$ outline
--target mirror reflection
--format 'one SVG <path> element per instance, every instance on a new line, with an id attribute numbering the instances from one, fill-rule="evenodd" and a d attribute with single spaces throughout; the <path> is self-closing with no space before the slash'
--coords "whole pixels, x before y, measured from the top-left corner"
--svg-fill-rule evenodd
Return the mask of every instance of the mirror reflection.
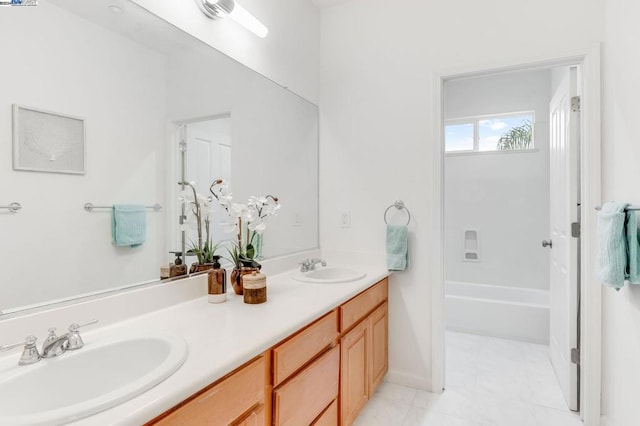
<path id="1" fill-rule="evenodd" d="M 317 107 L 186 34 L 134 4 L 118 1 L 123 13 L 114 14 L 107 1 L 50 0 L 32 8 L 10 8 L 0 16 L 0 35 L 7 41 L 20 34 L 20 42 L 3 45 L 3 57 L 11 66 L 12 77 L 0 80 L 0 133 L 8 143 L 0 145 L 1 205 L 20 202 L 21 211 L 0 210 L 0 233 L 4 247 L 0 263 L 4 273 L 0 289 L 0 313 L 6 314 L 47 303 L 159 281 L 160 269 L 174 260 L 171 251 L 182 251 L 182 232 L 187 245 L 194 234 L 190 223 L 181 226 L 180 180 L 193 182 L 199 193 L 210 195 L 209 188 L 216 179 L 225 179 L 236 203 L 246 203 L 249 197 L 277 194 L 282 206 L 261 235 L 261 256 L 267 258 L 318 247 L 318 182 Z M 84 124 L 84 169 L 74 155 L 74 174 L 47 171 L 47 164 L 64 171 L 65 150 L 52 157 L 31 150 L 42 171 L 15 168 L 14 105 L 80 121 Z M 136 234 L 136 244 L 116 245 L 113 205 L 123 208 L 118 224 L 128 224 L 144 235 Z M 212 219 L 212 241 L 227 245 L 234 235 L 224 231 L 229 222 L 219 209 Z M 42 136 L 25 139 L 22 144 L 44 146 L 50 141 L 61 141 L 52 133 L 64 131 L 64 120 L 50 120 L 54 127 Z M 24 135 L 40 135 L 37 121 L 19 123 Z M 86 202 L 102 208 L 85 210 Z M 161 209 L 143 208 L 159 204 Z M 217 253 L 229 258 L 224 249 Z"/>

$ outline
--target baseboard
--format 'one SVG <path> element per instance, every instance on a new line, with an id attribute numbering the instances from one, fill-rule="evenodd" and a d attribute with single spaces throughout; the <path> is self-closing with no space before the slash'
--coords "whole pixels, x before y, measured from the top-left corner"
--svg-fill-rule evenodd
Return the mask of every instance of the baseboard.
<path id="1" fill-rule="evenodd" d="M 384 381 L 414 388 L 432 391 L 431 381 L 429 377 L 426 379 L 422 377 L 407 373 L 393 370 L 389 370 L 384 379 Z"/>

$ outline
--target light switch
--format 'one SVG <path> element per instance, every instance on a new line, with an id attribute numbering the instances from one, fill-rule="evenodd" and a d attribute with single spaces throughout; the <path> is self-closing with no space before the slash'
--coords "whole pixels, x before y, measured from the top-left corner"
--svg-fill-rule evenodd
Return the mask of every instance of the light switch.
<path id="1" fill-rule="evenodd" d="M 351 216 L 350 212 L 343 212 L 341 215 L 341 227 L 345 228 L 349 228 L 351 225 Z"/>

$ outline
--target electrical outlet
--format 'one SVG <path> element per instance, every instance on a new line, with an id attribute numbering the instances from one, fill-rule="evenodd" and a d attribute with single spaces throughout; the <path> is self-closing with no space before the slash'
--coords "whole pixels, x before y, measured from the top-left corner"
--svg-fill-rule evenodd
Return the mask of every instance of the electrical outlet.
<path id="1" fill-rule="evenodd" d="M 350 212 L 343 212 L 341 215 L 341 219 L 340 224 L 341 222 L 341 227 L 346 228 L 347 228 L 351 227 L 351 216 Z"/>

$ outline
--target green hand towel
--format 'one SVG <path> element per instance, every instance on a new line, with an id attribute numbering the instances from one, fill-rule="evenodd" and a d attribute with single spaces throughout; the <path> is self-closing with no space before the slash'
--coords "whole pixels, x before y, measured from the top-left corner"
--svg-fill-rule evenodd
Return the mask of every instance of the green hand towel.
<path id="1" fill-rule="evenodd" d="M 625 276 L 626 280 L 628 280 L 630 284 L 640 284 L 640 243 L 638 237 L 638 221 L 636 211 L 626 211 L 626 228 L 627 250 L 627 270 Z"/>
<path id="2" fill-rule="evenodd" d="M 387 225 L 386 236 L 387 267 L 389 271 L 402 271 L 407 269 L 409 265 L 408 242 L 408 229 L 406 225 Z"/>
<path id="3" fill-rule="evenodd" d="M 146 239 L 146 207 L 139 205 L 114 205 L 112 212 L 112 243 L 118 246 L 124 246 L 137 247 L 143 244 Z"/>
<path id="4" fill-rule="evenodd" d="M 255 251 L 254 258 L 260 260 L 263 258 L 263 235 L 257 233 L 253 235 L 252 244 Z"/>
<path id="5" fill-rule="evenodd" d="M 625 208 L 629 205 L 625 203 L 616 203 L 608 202 L 603 205 L 598 215 L 598 246 L 596 262 L 596 273 L 599 279 L 603 284 L 618 290 L 623 287 L 627 272 L 627 246 L 625 224 Z"/>

